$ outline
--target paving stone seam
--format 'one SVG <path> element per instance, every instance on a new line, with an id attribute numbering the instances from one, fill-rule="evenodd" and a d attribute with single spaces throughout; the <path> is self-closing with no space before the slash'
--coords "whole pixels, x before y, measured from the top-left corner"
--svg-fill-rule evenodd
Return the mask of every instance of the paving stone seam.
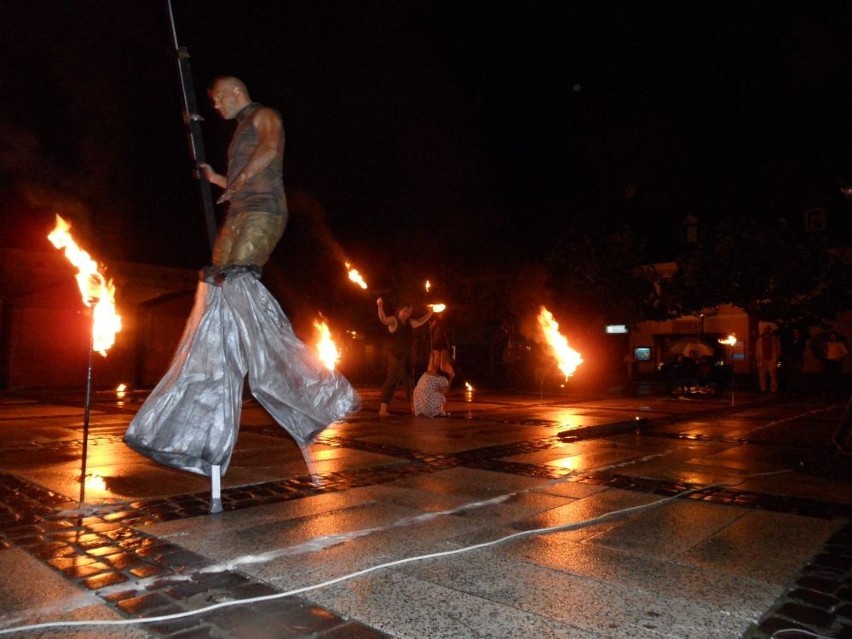
<path id="1" fill-rule="evenodd" d="M 544 466 L 504 461 L 499 458 L 547 449 L 575 436 L 574 431 L 566 431 L 553 436 L 532 441 L 519 441 L 451 454 L 432 454 L 401 447 L 362 441 L 357 439 L 338 436 L 320 437 L 318 441 L 329 446 L 349 448 L 378 453 L 409 460 L 421 465 L 405 468 L 404 474 L 409 475 L 413 472 L 434 472 L 459 465 L 494 470 L 506 473 L 549 478 L 567 477 L 571 474 Z M 222 496 L 227 507 L 235 508 L 235 502 L 244 502 L 245 507 L 257 502 L 256 495 L 252 496 L 251 492 L 265 489 L 274 500 L 282 500 L 282 488 L 288 499 L 317 493 L 321 490 L 311 484 L 307 476 L 276 481 L 244 487 L 225 489 Z M 324 484 L 321 492 L 343 489 L 340 483 L 360 486 L 391 481 L 401 476 L 403 466 L 398 463 L 391 468 L 387 466 L 368 469 L 329 474 L 323 478 Z M 129 504 L 134 510 L 143 511 L 145 506 L 162 509 L 164 504 L 181 500 L 194 499 L 197 503 L 190 516 L 202 514 L 204 499 L 200 494 L 178 496 L 150 501 L 146 504 L 144 500 Z M 608 428 L 608 434 L 626 428 L 633 429 L 635 422 L 622 422 L 617 429 Z M 798 503 L 795 510 L 816 510 L 812 504 L 805 505 Z M 739 501 L 757 501 L 753 498 L 743 497 L 749 493 L 740 493 Z M 836 510 L 842 507 L 836 504 L 827 504 L 827 509 Z M 380 482 L 375 475 L 383 471 L 384 477 Z M 138 516 L 134 525 L 145 524 Z M 780 498 L 769 496 L 765 500 L 775 501 Z M 572 481 L 579 481 L 578 477 L 572 477 Z M 364 477 L 373 474 L 372 480 Z"/>
<path id="2" fill-rule="evenodd" d="M 53 568 L 69 580 L 100 595 L 102 589 L 106 594 L 101 598 L 126 619 L 189 610 L 175 593 L 170 577 L 184 576 L 188 568 L 202 569 L 208 561 L 169 543 L 123 525 L 112 523 L 99 516 L 53 517 L 42 509 L 41 514 L 34 517 L 27 527 L 0 525 L 0 535 Z M 799 579 L 762 617 L 757 628 L 749 629 L 745 637 L 767 637 L 778 628 L 803 627 L 813 632 L 830 633 L 848 625 L 849 610 L 838 605 L 826 610 L 807 600 L 820 593 L 806 576 Z M 638 489 L 665 495 L 675 494 L 691 487 L 687 484 L 667 486 L 661 481 L 610 474 L 585 473 L 565 478 L 627 489 Z M 65 504 L 68 499 L 5 473 L 0 474 L 5 489 L 14 484 L 18 493 L 27 488 L 31 499 L 43 504 L 44 498 Z M 844 588 L 852 589 L 849 574 L 852 570 L 852 526 L 848 525 L 825 546 L 839 545 L 848 560 L 846 574 L 836 581 L 835 591 Z M 129 549 L 136 555 L 136 560 L 119 569 L 110 565 L 110 557 Z M 134 586 L 132 580 L 140 578 L 157 580 L 140 591 Z M 181 496 L 186 503 L 204 502 L 194 496 Z M 39 525 L 51 522 L 58 528 L 53 531 Z M 699 493 L 694 498 L 707 498 L 713 492 Z M 236 593 L 226 592 L 219 597 L 237 597 Z M 253 581 L 239 574 L 235 579 L 246 579 L 243 585 Z M 121 590 L 119 585 L 129 581 L 128 590 Z M 193 516 L 204 514 L 197 509 Z M 808 516 L 820 516 L 813 513 L 803 513 Z M 170 630 L 174 625 L 161 626 Z M 107 539 L 115 541 L 111 547 Z M 211 625 L 209 618 L 203 625 Z M 261 587 L 266 584 L 253 582 Z"/>
<path id="3" fill-rule="evenodd" d="M 236 571 L 215 572 L 204 578 L 205 568 L 212 568 L 216 563 L 169 542 L 101 516 L 83 513 L 69 516 L 68 512 L 51 510 L 51 506 L 66 506 L 74 501 L 7 473 L 0 473 L 0 540 L 6 548 L 18 547 L 80 588 L 92 592 L 111 609 L 124 618 L 133 619 L 192 611 L 199 606 L 189 600 L 197 593 L 180 586 L 189 575 L 191 581 L 200 581 L 202 590 L 223 601 L 275 594 L 280 591 Z M 278 616 L 283 619 L 294 605 L 314 612 L 312 622 L 309 615 L 301 624 L 309 634 L 328 630 L 331 625 L 342 626 L 350 623 L 330 611 L 317 607 L 304 597 L 286 597 L 289 607 Z M 227 628 L 219 626 L 214 619 L 189 616 L 188 621 L 158 622 L 153 626 L 145 624 L 147 631 L 162 635 L 209 626 L 227 633 Z M 365 627 L 364 637 L 382 638 L 386 635 Z M 19 512 L 19 517 L 3 518 L 2 513 Z"/>
<path id="4" fill-rule="evenodd" d="M 743 639 L 768 639 L 781 629 L 795 629 L 804 630 L 826 637 L 848 637 L 852 628 L 852 521 L 834 534 L 825 544 L 823 550 L 806 563 L 798 575 L 756 624 L 744 633 Z"/>

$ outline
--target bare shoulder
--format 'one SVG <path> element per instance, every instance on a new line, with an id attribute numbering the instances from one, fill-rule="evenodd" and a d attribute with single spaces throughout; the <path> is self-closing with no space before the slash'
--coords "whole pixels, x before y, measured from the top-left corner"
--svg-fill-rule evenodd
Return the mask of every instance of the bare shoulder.
<path id="1" fill-rule="evenodd" d="M 252 122 L 257 126 L 281 126 L 281 116 L 275 109 L 265 106 L 260 106 L 252 115 Z"/>

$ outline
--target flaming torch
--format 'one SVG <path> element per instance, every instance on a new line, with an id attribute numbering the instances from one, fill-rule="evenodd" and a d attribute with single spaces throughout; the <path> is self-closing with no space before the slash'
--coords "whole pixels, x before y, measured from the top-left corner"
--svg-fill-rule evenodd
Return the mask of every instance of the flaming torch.
<path id="1" fill-rule="evenodd" d="M 363 278 L 357 269 L 351 266 L 350 262 L 345 262 L 345 266 L 348 272 L 348 276 L 351 281 L 355 283 L 363 289 L 367 289 L 367 285 Z"/>
<path id="2" fill-rule="evenodd" d="M 466 402 L 471 403 L 473 399 L 475 389 L 469 382 L 465 382 L 464 389 L 465 387 L 465 398 Z"/>
<path id="3" fill-rule="evenodd" d="M 97 264 L 88 253 L 79 247 L 70 233 L 71 224 L 56 214 L 56 225 L 48 235 L 49 241 L 58 249 L 63 250 L 66 258 L 77 270 L 76 279 L 85 305 L 92 309 L 92 328 L 89 347 L 84 418 L 82 464 L 80 483 L 80 506 L 84 502 L 85 496 L 88 434 L 90 418 L 93 357 L 93 350 L 105 357 L 108 349 L 114 344 L 115 336 L 121 329 L 121 319 L 116 310 L 114 298 L 115 287 L 99 270 Z"/>
<path id="4" fill-rule="evenodd" d="M 724 339 L 719 339 L 718 342 L 725 345 L 732 347 L 736 344 L 737 340 L 735 334 L 730 334 Z"/>
<path id="5" fill-rule="evenodd" d="M 551 312 L 542 305 L 537 319 L 547 344 L 556 364 L 563 374 L 566 381 L 573 375 L 579 365 L 584 363 L 580 353 L 570 347 L 567 339 L 559 331 L 559 325 L 554 318 Z M 542 386 L 544 380 L 542 377 Z"/>
<path id="6" fill-rule="evenodd" d="M 330 370 L 334 370 L 342 355 L 332 339 L 329 327 L 324 320 L 316 320 L 312 323 L 317 330 L 319 337 L 316 346 L 320 361 Z"/>
<path id="7" fill-rule="evenodd" d="M 729 347 L 728 351 L 729 353 L 729 360 L 731 360 L 730 368 L 731 374 L 731 406 L 735 406 L 734 388 L 733 365 L 733 349 L 737 342 L 736 334 L 731 333 L 724 339 L 719 339 L 718 342 Z"/>
<path id="8" fill-rule="evenodd" d="M 439 313 L 443 312 L 447 308 L 446 304 L 440 303 L 436 304 L 428 304 L 427 307 L 434 313 Z"/>
<path id="9" fill-rule="evenodd" d="M 427 279 L 425 282 L 425 290 L 428 294 L 430 292 L 431 286 L 431 282 Z"/>
<path id="10" fill-rule="evenodd" d="M 92 337 L 94 350 L 105 357 L 108 349 L 114 344 L 115 336 L 121 329 L 121 318 L 116 311 L 114 296 L 115 288 L 112 281 L 108 281 L 98 269 L 98 265 L 88 254 L 77 245 L 70 232 L 71 225 L 57 214 L 55 227 L 48 236 L 49 241 L 58 249 L 63 250 L 67 259 L 77 270 L 76 279 L 85 305 L 93 309 L 93 322 Z"/>

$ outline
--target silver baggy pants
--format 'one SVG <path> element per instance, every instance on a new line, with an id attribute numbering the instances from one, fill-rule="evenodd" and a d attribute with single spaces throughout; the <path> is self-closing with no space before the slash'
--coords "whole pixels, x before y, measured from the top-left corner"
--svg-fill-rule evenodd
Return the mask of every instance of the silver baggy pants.
<path id="1" fill-rule="evenodd" d="M 244 379 L 247 373 L 251 391 L 257 400 L 294 439 L 303 451 L 327 426 L 359 408 L 360 398 L 346 378 L 337 371 L 329 371 L 318 359 L 314 352 L 296 337 L 289 321 L 269 291 L 248 272 L 226 278 L 221 287 L 199 282 L 194 306 L 169 370 L 144 403 L 128 427 L 123 439 L 132 449 L 165 465 L 199 474 L 209 475 L 214 465 L 225 475 L 238 435 Z"/>

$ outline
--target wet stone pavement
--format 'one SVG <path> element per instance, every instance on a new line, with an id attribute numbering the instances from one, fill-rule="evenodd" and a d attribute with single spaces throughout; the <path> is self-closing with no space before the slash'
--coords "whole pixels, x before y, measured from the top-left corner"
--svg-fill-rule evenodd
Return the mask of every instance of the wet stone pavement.
<path id="1" fill-rule="evenodd" d="M 246 402 L 239 443 L 221 491 L 225 513 L 209 516 L 210 494 L 205 478 L 165 469 L 127 450 L 120 438 L 137 405 L 102 396 L 94 403 L 88 445 L 88 471 L 103 482 L 78 503 L 81 425 L 76 397 L 0 398 L 0 630 L 56 620 L 60 627 L 16 632 L 9 636 L 237 638 L 288 637 L 342 638 L 417 637 L 740 637 L 751 639 L 804 636 L 852 637 L 852 476 L 850 458 L 829 443 L 845 406 L 810 397 L 793 401 L 742 396 L 734 406 L 724 398 L 544 398 L 514 395 L 453 396 L 448 418 L 376 417 L 374 390 L 363 390 L 367 409 L 325 431 L 313 448 L 321 482 L 314 485 L 289 438 L 252 402 Z M 126 625 L 72 626 L 93 619 Z"/>

